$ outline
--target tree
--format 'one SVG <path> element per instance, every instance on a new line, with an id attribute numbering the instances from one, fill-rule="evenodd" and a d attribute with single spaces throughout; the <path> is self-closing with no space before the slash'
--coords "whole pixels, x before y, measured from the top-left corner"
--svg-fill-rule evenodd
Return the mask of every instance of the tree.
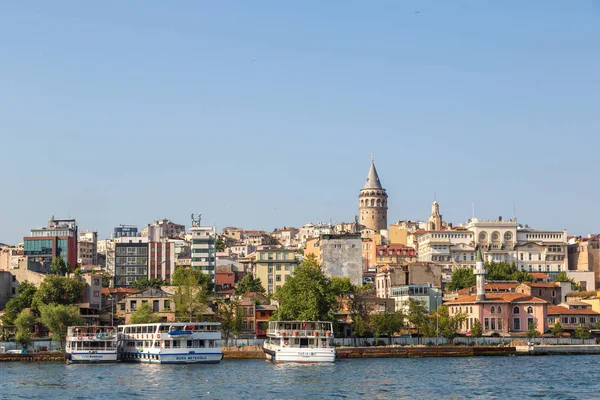
<path id="1" fill-rule="evenodd" d="M 415 300 L 413 299 L 409 299 L 407 318 L 411 325 L 417 330 L 417 334 L 424 336 L 434 336 L 430 334 L 432 330 L 431 323 L 428 313 L 427 308 L 424 302 Z"/>
<path id="2" fill-rule="evenodd" d="M 256 278 L 251 274 L 247 274 L 239 281 L 236 287 L 236 294 L 241 295 L 251 292 L 265 293 L 265 289 L 262 285 L 260 278 Z"/>
<path id="3" fill-rule="evenodd" d="M 331 279 L 325 276 L 320 267 L 315 256 L 310 253 L 296 269 L 295 274 L 282 286 L 277 291 L 275 296 L 279 301 L 280 305 L 274 317 L 280 320 L 298 320 L 331 321 L 335 321 L 335 311 L 337 303 L 336 296 L 332 289 Z"/>
<path id="4" fill-rule="evenodd" d="M 368 301 L 367 298 L 373 290 L 369 285 L 358 286 L 352 284 L 348 278 L 332 278 L 332 292 L 341 299 L 344 304 L 340 304 L 338 308 L 346 308 L 352 320 L 352 332 L 354 337 L 365 337 L 372 333 L 372 328 L 370 318 L 374 304 Z"/>
<path id="5" fill-rule="evenodd" d="M 80 315 L 80 311 L 78 307 L 74 305 L 54 304 L 47 304 L 45 305 L 41 305 L 39 309 L 42 323 L 53 333 L 53 338 L 61 343 L 61 346 L 64 348 L 67 332 L 67 328 L 70 326 L 83 324 L 85 322 Z"/>
<path id="6" fill-rule="evenodd" d="M 473 272 L 470 268 L 457 268 L 452 272 L 451 282 L 448 283 L 448 290 L 452 291 L 456 291 L 462 289 L 471 287 L 476 284 L 476 278 Z"/>
<path id="7" fill-rule="evenodd" d="M 564 271 L 559 272 L 555 277 L 554 282 L 570 282 L 572 286 L 575 290 L 581 291 L 583 290 L 581 286 L 577 283 L 576 283 L 574 279 L 569 277 L 565 271 Z"/>
<path id="8" fill-rule="evenodd" d="M 449 309 L 447 305 L 443 305 L 437 308 L 437 316 L 439 319 L 439 333 L 445 338 L 449 340 L 453 339 L 458 335 L 457 332 L 461 325 L 466 319 L 466 314 L 461 312 L 453 316 L 449 316 Z"/>
<path id="9" fill-rule="evenodd" d="M 150 288 L 160 289 L 161 287 L 165 285 L 165 283 L 162 279 L 158 279 L 154 278 L 149 279 L 145 277 L 141 277 L 143 278 L 138 279 L 132 283 L 132 288 L 138 290 L 144 290 Z"/>
<path id="10" fill-rule="evenodd" d="M 58 256 L 54 257 L 51 263 L 50 269 L 50 273 L 57 275 L 65 276 L 68 272 L 71 272 L 69 267 L 62 257 Z"/>
<path id="11" fill-rule="evenodd" d="M 226 243 L 220 238 L 219 237 L 216 241 L 215 246 L 217 251 L 219 252 L 223 252 L 226 248 Z"/>
<path id="12" fill-rule="evenodd" d="M 155 323 L 163 321 L 161 317 L 153 312 L 151 307 L 150 307 L 149 303 L 143 303 L 131 314 L 130 321 L 131 324 L 140 324 Z"/>
<path id="13" fill-rule="evenodd" d="M 207 274 L 202 273 L 200 270 L 187 267 L 183 266 L 177 266 L 174 272 L 171 277 L 171 285 L 176 286 L 186 285 L 193 281 L 198 285 L 205 287 L 209 291 L 213 291 L 214 287 L 211 277 Z"/>
<path id="14" fill-rule="evenodd" d="M 23 281 L 16 289 L 16 296 L 11 299 L 6 303 L 4 313 L 2 317 L 2 323 L 6 326 L 13 325 L 20 312 L 25 309 L 31 307 L 32 300 L 37 290 L 35 286 L 27 281 Z"/>
<path id="15" fill-rule="evenodd" d="M 374 334 L 376 340 L 383 334 L 388 336 L 389 344 L 391 344 L 391 340 L 392 336 L 402 328 L 404 324 L 404 316 L 401 311 L 390 312 L 386 311 L 381 313 L 373 314 L 371 318 L 373 324 Z"/>
<path id="16" fill-rule="evenodd" d="M 536 337 L 542 336 L 540 332 L 536 330 L 535 323 L 531 322 L 530 322 L 528 326 L 527 334 L 527 338 L 530 340 Z"/>
<path id="17" fill-rule="evenodd" d="M 232 333 L 237 336 L 242 329 L 243 321 L 242 308 L 241 308 L 237 299 L 231 300 L 228 302 L 221 299 L 217 301 L 217 315 L 221 321 L 221 327 L 220 327 L 223 337 L 224 343 L 227 343 L 229 338 Z"/>
<path id="18" fill-rule="evenodd" d="M 479 319 L 475 319 L 471 328 L 471 336 L 474 337 L 479 338 L 477 337 L 482 337 L 483 331 L 482 325 Z"/>
<path id="19" fill-rule="evenodd" d="M 69 305 L 79 303 L 83 297 L 83 291 L 86 285 L 84 282 L 74 278 L 69 278 L 56 275 L 46 275 L 38 290 L 36 291 L 31 303 L 31 307 L 34 312 L 39 313 L 41 306 L 54 303 L 55 304 Z"/>
<path id="20" fill-rule="evenodd" d="M 522 282 L 533 282 L 536 280 L 527 272 L 523 271 L 519 271 L 515 263 L 509 264 L 508 262 L 504 262 L 496 263 L 493 261 L 486 264 L 486 268 L 487 272 L 486 279 L 491 281 L 492 280 L 496 280 L 500 281 L 507 280 L 512 280 Z"/>
<path id="21" fill-rule="evenodd" d="M 31 338 L 33 334 L 36 321 L 36 317 L 31 311 L 27 310 L 22 310 L 19 314 L 15 321 L 16 333 L 15 339 L 22 347 L 26 347 L 31 342 Z"/>
<path id="22" fill-rule="evenodd" d="M 589 338 L 590 336 L 590 329 L 582 324 L 575 329 L 574 333 L 577 338 L 580 339 L 584 340 Z"/>
<path id="23" fill-rule="evenodd" d="M 563 329 L 562 325 L 560 321 L 557 321 L 551 330 L 552 337 L 559 338 L 563 336 Z"/>
<path id="24" fill-rule="evenodd" d="M 190 268 L 184 268 L 178 267 L 173 276 L 177 273 L 176 280 L 178 286 L 175 293 L 174 298 L 176 315 L 183 320 L 191 322 L 198 322 L 204 320 L 204 313 L 208 307 L 207 304 L 208 292 L 207 288 L 209 284 L 204 281 L 205 274 Z"/>

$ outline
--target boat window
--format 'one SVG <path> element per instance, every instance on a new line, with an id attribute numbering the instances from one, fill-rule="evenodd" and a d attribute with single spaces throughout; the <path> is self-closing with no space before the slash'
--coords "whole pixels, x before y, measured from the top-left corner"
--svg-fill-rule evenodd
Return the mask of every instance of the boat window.
<path id="1" fill-rule="evenodd" d="M 294 338 L 294 343 L 295 345 L 299 345 L 300 341 L 297 337 L 295 340 Z"/>
<path id="2" fill-rule="evenodd" d="M 180 346 L 179 340 L 173 340 L 173 348 L 179 348 Z"/>
<path id="3" fill-rule="evenodd" d="M 199 346 L 197 346 L 202 348 L 205 347 L 205 341 L 203 340 L 199 340 Z"/>
<path id="4" fill-rule="evenodd" d="M 171 346 L 171 341 L 167 340 L 165 340 L 164 343 L 164 347 L 166 348 L 170 348 Z"/>
<path id="5" fill-rule="evenodd" d="M 193 346 L 193 341 L 191 340 L 187 340 L 187 346 L 188 348 L 192 348 Z"/>

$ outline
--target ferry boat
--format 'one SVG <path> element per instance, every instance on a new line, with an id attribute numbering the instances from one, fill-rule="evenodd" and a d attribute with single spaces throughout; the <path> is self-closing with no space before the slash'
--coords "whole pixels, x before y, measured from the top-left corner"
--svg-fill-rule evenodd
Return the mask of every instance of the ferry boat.
<path id="1" fill-rule="evenodd" d="M 305 363 L 334 362 L 336 357 L 336 352 L 333 340 L 334 338 L 332 322 L 310 321 L 270 321 L 267 335 L 267 339 L 263 345 L 263 350 L 267 360 L 276 363 L 290 362 Z"/>
<path id="2" fill-rule="evenodd" d="M 68 328 L 66 340 L 66 351 L 65 349 L 67 363 L 97 363 L 114 362 L 118 361 L 117 352 L 117 331 L 116 327 L 110 326 L 105 327 L 93 326 L 74 326 Z"/>
<path id="3" fill-rule="evenodd" d="M 122 362 L 137 362 L 167 364 L 205 363 L 219 363 L 222 359 L 220 323 L 208 322 L 194 322 L 182 323 L 171 322 L 173 323 L 156 323 L 123 325 L 119 327 L 119 354 Z"/>

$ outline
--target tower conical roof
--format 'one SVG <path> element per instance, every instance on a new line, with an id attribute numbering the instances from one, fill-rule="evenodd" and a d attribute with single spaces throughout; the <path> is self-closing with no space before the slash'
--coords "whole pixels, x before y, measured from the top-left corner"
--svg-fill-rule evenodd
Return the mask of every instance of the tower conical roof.
<path id="1" fill-rule="evenodd" d="M 363 188 L 364 189 L 383 189 L 374 164 L 374 163 L 373 159 L 372 161 L 367 179 L 367 180 Z"/>

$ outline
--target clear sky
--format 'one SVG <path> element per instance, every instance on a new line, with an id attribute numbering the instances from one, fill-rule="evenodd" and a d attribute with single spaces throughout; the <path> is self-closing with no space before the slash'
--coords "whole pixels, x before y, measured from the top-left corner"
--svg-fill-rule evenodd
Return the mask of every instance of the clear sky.
<path id="1" fill-rule="evenodd" d="M 118 224 L 144 225 L 163 216 L 189 226 L 189 213 L 203 212 L 203 223 L 259 229 L 301 225 L 310 221 L 350 221 L 358 211 L 357 195 L 367 176 L 372 151 L 381 180 L 389 195 L 389 221 L 427 218 L 435 192 L 445 220 L 460 224 L 470 216 L 473 200 L 478 218 L 512 217 L 514 201 L 519 221 L 541 229 L 568 229 L 570 235 L 600 231 L 598 171 L 600 120 L 600 1 L 413 2 L 409 1 L 188 1 L 86 1 L 0 1 L 0 166 L 3 176 L 0 194 L 0 242 L 18 243 L 31 228 L 44 225 L 50 216 L 77 218 L 80 229 L 97 229 L 104 238 Z"/>

